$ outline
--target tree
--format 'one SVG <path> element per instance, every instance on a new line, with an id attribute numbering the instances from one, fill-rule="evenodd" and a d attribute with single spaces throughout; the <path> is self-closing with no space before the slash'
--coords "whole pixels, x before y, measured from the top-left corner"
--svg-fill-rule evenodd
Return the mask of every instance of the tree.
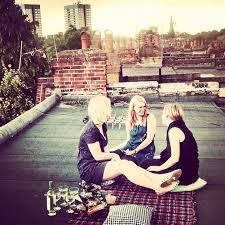
<path id="1" fill-rule="evenodd" d="M 14 70 L 10 68 L 9 69 L 5 69 L 4 76 L 4 77 L 1 82 L 0 87 L 0 126 L 6 123 L 15 118 L 33 106 L 32 91 L 32 78 L 31 80 L 29 74 L 25 74 L 17 70 Z"/>
<path id="2" fill-rule="evenodd" d="M 223 35 L 221 35 L 217 37 L 217 40 L 221 41 L 225 46 L 225 34 Z"/>
<path id="3" fill-rule="evenodd" d="M 56 51 L 57 49 L 57 52 L 67 49 L 66 47 L 64 35 L 62 34 L 56 34 L 53 36 L 54 35 L 50 35 L 47 37 L 42 39 L 43 45 L 46 51 L 47 56 L 49 61 L 51 61 L 52 58 L 56 57 Z M 55 43 L 54 45 L 54 41 L 55 39 Z M 55 48 L 56 46 L 56 49 Z"/>
<path id="4" fill-rule="evenodd" d="M 39 48 L 40 44 L 37 38 L 34 34 L 34 29 L 33 31 L 34 26 L 27 20 L 27 16 L 23 15 L 22 11 L 20 7 L 16 5 L 14 0 L 1 0 L 0 3 L 0 52 L 0 81 L 2 78 L 4 73 L 3 68 L 9 64 L 14 68 L 18 68 L 19 64 L 20 52 L 21 43 L 22 41 L 23 53 L 29 52 Z M 22 67 L 30 67 L 30 61 L 35 57 L 40 59 L 40 55 L 38 55 L 31 57 L 31 55 L 24 55 L 22 58 Z M 34 67 L 37 76 L 42 76 L 39 73 L 39 69 L 40 65 L 34 64 L 32 65 L 37 67 L 37 71 Z"/>
<path id="5" fill-rule="evenodd" d="M 59 52 L 63 50 L 81 49 L 81 31 L 86 30 L 88 29 L 86 28 L 82 28 L 81 30 L 77 30 L 75 27 L 71 26 L 70 27 L 63 36 L 63 34 L 60 34 L 50 35 L 46 38 L 45 38 L 42 40 L 44 44 L 43 44 L 46 50 L 49 60 L 50 60 L 54 57 L 56 57 L 56 49 L 58 53 Z M 54 42 L 55 40 L 55 44 Z"/>
<path id="6" fill-rule="evenodd" d="M 66 49 L 81 49 L 81 31 L 78 30 L 74 27 L 70 27 L 66 32 L 64 36 L 65 37 L 65 41 Z"/>
<path id="7" fill-rule="evenodd" d="M 22 76 L 22 74 L 27 78 L 23 80 L 24 84 L 16 86 L 18 90 L 20 88 L 24 95 L 23 96 L 24 101 L 32 101 L 32 104 L 25 105 L 21 105 L 21 110 L 15 109 L 17 116 L 18 113 L 28 109 L 35 102 L 37 78 L 45 74 L 45 69 L 47 65 L 41 43 L 37 37 L 34 32 L 34 26 L 27 20 L 27 16 L 23 15 L 22 11 L 20 7 L 16 5 L 14 0 L 1 0 L 0 3 L 0 83 L 2 80 L 1 87 L 0 97 L 1 99 L 0 112 L 9 117 L 13 118 L 15 113 L 13 109 L 7 111 L 7 115 L 3 111 L 7 109 L 1 108 L 6 106 L 4 102 L 7 104 L 10 94 L 7 85 L 11 87 L 10 78 L 12 83 L 14 80 L 13 75 L 9 75 L 6 71 L 11 71 L 11 69 L 17 70 L 20 63 L 20 71 L 17 72 Z M 30 88 L 28 92 L 23 90 L 24 85 Z M 20 61 L 20 55 L 21 45 L 22 47 L 21 64 Z M 20 100 L 16 102 L 23 104 Z M 14 103 L 12 106 L 18 108 Z M 15 74 L 15 72 L 10 72 L 11 74 Z"/>
<path id="8" fill-rule="evenodd" d="M 181 34 L 180 32 L 179 37 L 186 39 L 191 39 L 192 37 L 192 35 L 188 33 L 184 32 L 182 33 Z"/>

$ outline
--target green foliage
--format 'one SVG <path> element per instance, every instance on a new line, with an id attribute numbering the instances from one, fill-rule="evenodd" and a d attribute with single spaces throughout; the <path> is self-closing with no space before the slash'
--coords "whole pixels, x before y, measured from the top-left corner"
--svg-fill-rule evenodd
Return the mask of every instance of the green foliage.
<path id="1" fill-rule="evenodd" d="M 67 30 L 64 36 L 65 36 L 65 44 L 67 49 L 81 49 L 81 31 L 80 31 L 73 27 L 71 27 L 71 28 Z"/>
<path id="2" fill-rule="evenodd" d="M 44 56 L 44 52 L 42 49 L 42 40 L 35 35 L 34 29 L 34 25 L 29 22 L 26 15 L 23 15 L 21 8 L 15 4 L 15 0 L 1 0 L 0 3 L 0 80 L 1 84 L 0 95 L 1 100 L 0 117 L 1 123 L 5 123 L 32 107 L 35 101 L 37 78 L 45 75 L 46 69 L 48 66 L 48 62 Z M 21 42 L 22 44 L 22 54 L 20 68 L 20 72 L 16 70 L 19 68 Z M 10 66 L 9 70 L 6 69 L 8 64 Z"/>
<path id="3" fill-rule="evenodd" d="M 23 53 L 29 52 L 40 48 L 41 44 L 38 40 L 34 33 L 34 25 L 27 21 L 27 16 L 22 14 L 22 11 L 20 7 L 16 5 L 14 0 L 1 0 L 0 3 L 0 63 L 0 82 L 2 78 L 4 73 L 4 66 L 11 64 L 14 69 L 18 68 L 19 64 L 20 52 L 21 40 L 23 47 Z M 35 72 L 37 76 L 42 76 L 39 69 L 40 65 L 36 64 L 43 60 L 40 55 L 34 55 L 31 57 L 26 56 L 25 58 L 30 58 L 30 60 L 24 59 L 24 55 L 22 58 L 22 62 L 21 66 L 27 68 L 33 66 Z M 35 58 L 40 58 L 34 60 L 36 63 L 33 62 L 32 65 L 29 62 Z M 43 71 L 47 63 L 42 63 Z"/>
<path id="4" fill-rule="evenodd" d="M 84 30 L 78 30 L 75 28 L 71 26 L 70 29 L 68 29 L 64 35 L 62 34 L 58 34 L 49 36 L 43 40 L 45 49 L 46 49 L 47 55 L 50 62 L 52 58 L 56 57 L 56 51 L 54 43 L 54 39 L 55 39 L 56 49 L 57 47 L 57 52 L 64 50 L 81 49 L 81 32 Z M 86 30 L 88 29 L 83 29 Z"/>
<path id="5" fill-rule="evenodd" d="M 192 35 L 185 32 L 184 32 L 180 34 L 179 33 L 179 37 L 187 39 L 191 39 L 192 37 Z"/>
<path id="6" fill-rule="evenodd" d="M 33 105 L 34 100 L 32 97 L 32 80 L 29 75 L 21 72 L 20 71 L 11 69 L 11 68 L 7 69 L 5 68 L 4 78 L 2 80 L 0 86 L 0 126 L 10 121 L 31 108 L 34 104 Z"/>
<path id="7" fill-rule="evenodd" d="M 141 38 L 148 35 L 157 35 L 157 33 L 156 33 L 150 29 L 143 29 L 139 31 L 137 35 L 138 38 Z"/>
<path id="8" fill-rule="evenodd" d="M 44 38 L 43 39 L 43 45 L 46 51 L 47 57 L 50 62 L 52 58 L 56 57 L 56 51 L 54 43 L 54 38 L 55 40 L 56 47 L 58 52 L 66 49 L 65 45 L 65 41 L 64 36 L 63 34 L 56 34 L 56 36 L 55 34 L 53 38 L 53 35 L 49 35 L 48 37 Z"/>
<path id="9" fill-rule="evenodd" d="M 199 33 L 198 33 L 194 35 L 193 34 L 193 39 L 202 40 L 207 40 L 209 42 L 215 41 L 220 34 L 221 33 L 215 30 L 207 32 L 206 31 Z"/>
<path id="10" fill-rule="evenodd" d="M 221 41 L 225 46 L 225 34 L 223 35 L 221 35 L 217 37 L 217 40 Z"/>

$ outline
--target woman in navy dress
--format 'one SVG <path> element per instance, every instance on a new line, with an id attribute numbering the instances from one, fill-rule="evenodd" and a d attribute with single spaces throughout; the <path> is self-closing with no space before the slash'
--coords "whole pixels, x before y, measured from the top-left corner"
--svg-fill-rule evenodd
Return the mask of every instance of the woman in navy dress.
<path id="1" fill-rule="evenodd" d="M 198 159 L 198 149 L 196 141 L 191 131 L 189 130 L 184 121 L 184 113 L 182 107 L 178 104 L 173 103 L 165 105 L 162 115 L 162 120 L 164 124 L 168 126 L 166 139 L 167 141 L 167 146 L 161 153 L 159 159 L 154 159 L 150 161 L 144 161 L 141 166 L 149 171 L 160 174 L 161 173 L 166 173 L 174 170 L 175 169 L 182 169 L 182 174 L 180 178 L 180 184 L 185 185 L 193 183 L 198 179 L 199 160 Z"/>

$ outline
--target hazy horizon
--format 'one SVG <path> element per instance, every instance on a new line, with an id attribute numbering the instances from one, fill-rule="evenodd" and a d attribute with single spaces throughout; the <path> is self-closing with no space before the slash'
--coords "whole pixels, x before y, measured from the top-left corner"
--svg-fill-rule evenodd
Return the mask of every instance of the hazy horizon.
<path id="1" fill-rule="evenodd" d="M 110 0 L 106 1 L 102 0 L 88 0 L 79 2 L 84 3 L 91 4 L 92 12 L 92 30 L 97 30 L 104 31 L 105 29 L 109 29 L 113 31 L 113 33 L 119 35 L 134 36 L 136 32 L 142 29 L 146 29 L 151 26 L 157 26 L 160 33 L 167 33 L 169 29 L 169 25 L 170 17 L 173 17 L 175 32 L 186 32 L 192 34 L 198 33 L 204 31 L 220 30 L 225 28 L 225 12 L 224 14 L 225 1 L 221 0 L 208 1 L 206 0 L 186 0 L 182 1 L 170 0 L 160 0 L 156 1 L 148 0 L 133 1 L 127 0 Z M 69 5 L 78 2 L 71 0 L 63 0 L 59 2 L 55 2 L 54 0 L 16 0 L 16 3 L 21 3 L 40 4 L 41 8 L 42 26 L 43 35 L 54 34 L 60 32 L 65 32 L 64 7 L 65 5 Z"/>

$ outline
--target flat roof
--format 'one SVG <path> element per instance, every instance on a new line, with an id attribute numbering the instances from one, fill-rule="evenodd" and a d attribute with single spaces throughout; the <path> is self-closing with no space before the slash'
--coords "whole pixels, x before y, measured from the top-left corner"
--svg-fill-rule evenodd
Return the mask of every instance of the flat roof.
<path id="1" fill-rule="evenodd" d="M 0 203 L 1 221 L 2 225 L 17 223 L 23 225 L 46 224 L 62 225 L 69 221 L 69 217 L 57 216 L 53 218 L 48 217 L 46 211 L 46 200 L 44 194 L 48 188 L 48 181 L 53 179 L 53 183 L 63 183 L 76 184 L 80 181 L 76 165 L 78 149 L 79 134 L 83 125 L 82 120 L 87 114 L 87 107 L 83 106 L 68 106 L 62 102 L 46 113 L 40 118 L 17 135 L 1 145 L 0 146 L 0 187 L 1 199 Z M 196 192 L 196 203 L 197 225 L 223 225 L 225 220 L 225 205 L 224 203 L 225 189 L 225 114 L 212 102 L 196 102 L 181 101 L 186 115 L 186 123 L 192 131 L 197 141 L 199 148 L 200 170 L 200 176 L 208 182 L 204 188 Z M 164 148 L 165 144 L 166 127 L 162 125 L 161 118 L 161 114 L 164 102 L 155 102 L 150 105 L 151 112 L 156 116 L 157 122 L 157 133 L 155 139 L 156 148 L 158 154 Z M 113 127 L 109 124 L 108 128 L 109 146 L 113 146 L 122 142 L 126 137 L 124 125 L 119 129 L 118 123 Z M 113 108 L 113 114 L 120 115 L 126 115 L 128 106 L 126 105 Z"/>

